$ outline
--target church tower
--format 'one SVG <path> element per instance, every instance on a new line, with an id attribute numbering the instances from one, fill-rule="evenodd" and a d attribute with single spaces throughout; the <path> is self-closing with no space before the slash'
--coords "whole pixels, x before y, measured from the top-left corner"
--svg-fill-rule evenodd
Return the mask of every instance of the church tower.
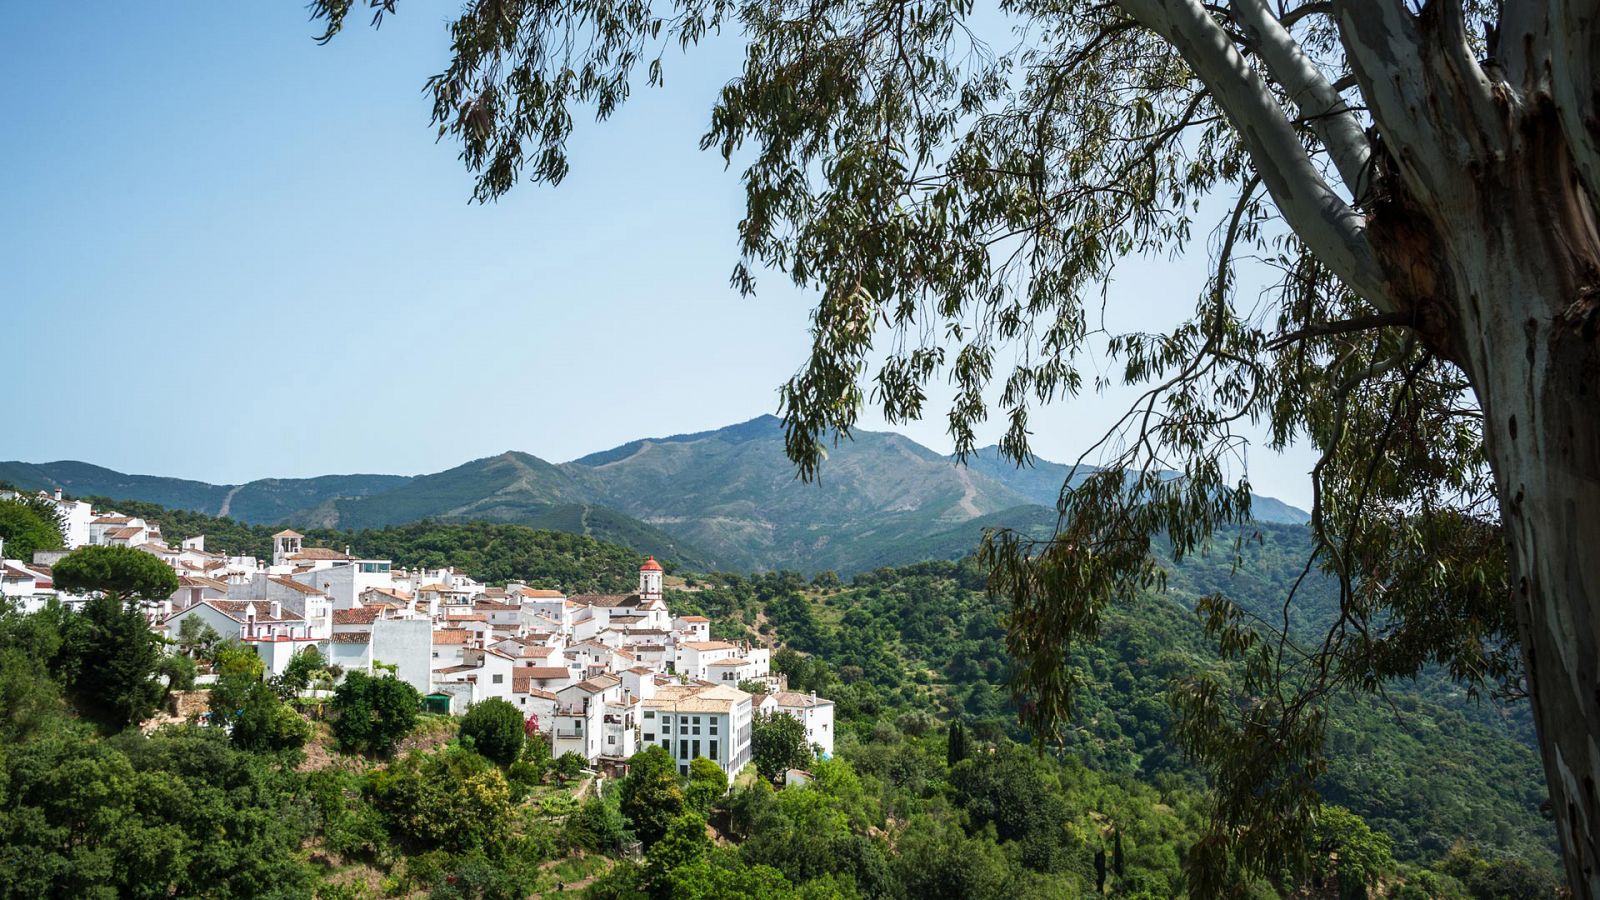
<path id="1" fill-rule="evenodd" d="M 639 594 L 642 600 L 661 599 L 664 572 L 662 566 L 651 556 L 641 566 L 639 572 Z"/>
<path id="2" fill-rule="evenodd" d="M 274 535 L 273 566 L 281 566 L 289 564 L 289 558 L 301 552 L 303 535 L 291 530 L 284 530 Z"/>

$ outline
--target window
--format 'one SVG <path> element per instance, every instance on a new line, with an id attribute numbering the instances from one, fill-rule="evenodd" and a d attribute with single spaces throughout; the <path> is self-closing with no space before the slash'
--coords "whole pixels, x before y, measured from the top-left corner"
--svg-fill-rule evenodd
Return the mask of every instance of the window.
<path id="1" fill-rule="evenodd" d="M 679 758 L 686 758 L 689 756 L 688 751 L 688 740 L 680 740 L 679 745 Z"/>
<path id="2" fill-rule="evenodd" d="M 665 740 L 665 739 L 661 741 L 661 745 L 662 749 L 666 751 L 670 754 L 670 740 Z"/>
<path id="3" fill-rule="evenodd" d="M 697 740 L 692 742 L 693 752 L 693 757 L 700 757 L 700 752 L 701 742 Z"/>
<path id="4" fill-rule="evenodd" d="M 709 758 L 714 761 L 718 759 L 718 742 L 714 740 L 709 742 Z"/>
<path id="5" fill-rule="evenodd" d="M 655 735 L 652 733 L 646 733 L 644 736 L 644 741 L 652 743 L 655 741 Z"/>
<path id="6" fill-rule="evenodd" d="M 607 739 L 608 745 L 616 745 L 616 735 L 609 735 Z"/>
<path id="7" fill-rule="evenodd" d="M 652 710 L 648 710 L 644 712 L 644 719 L 651 719 L 655 718 L 655 712 Z"/>
<path id="8" fill-rule="evenodd" d="M 664 725 L 670 727 L 672 723 L 672 719 L 671 716 L 664 716 L 662 720 Z"/>
<path id="9" fill-rule="evenodd" d="M 709 734 L 714 735 L 718 734 L 718 720 L 715 718 L 710 718 L 709 723 Z"/>
<path id="10" fill-rule="evenodd" d="M 495 673 L 492 677 L 492 683 L 497 684 L 503 683 L 503 677 L 504 677 L 502 673 Z"/>

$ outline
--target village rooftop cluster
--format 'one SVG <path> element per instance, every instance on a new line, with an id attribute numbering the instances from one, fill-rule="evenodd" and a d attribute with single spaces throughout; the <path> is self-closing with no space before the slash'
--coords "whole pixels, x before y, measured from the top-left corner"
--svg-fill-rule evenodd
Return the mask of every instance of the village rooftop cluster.
<path id="1" fill-rule="evenodd" d="M 548 737 L 554 756 L 574 751 L 595 766 L 614 767 L 651 743 L 664 747 L 685 773 L 691 760 L 705 756 L 733 775 L 750 761 L 752 717 L 758 713 L 786 712 L 804 723 L 808 740 L 824 758 L 833 754 L 833 701 L 786 690 L 786 677 L 771 673 L 771 650 L 748 643 L 711 640 L 708 618 L 671 614 L 663 594 L 664 568 L 651 557 L 641 564 L 636 593 L 574 595 L 517 582 L 489 587 L 456 568 L 406 570 L 385 559 L 360 558 L 334 549 L 304 546 L 304 536 L 288 529 L 274 535 L 271 561 L 206 550 L 204 536 L 169 546 L 155 521 L 92 509 L 89 503 L 62 498 L 60 491 L 44 497 L 57 506 L 67 550 L 39 552 L 30 561 L 0 559 L 0 593 L 30 611 L 55 598 L 70 606 L 86 600 L 54 590 L 50 567 L 66 553 L 83 545 L 124 545 L 155 555 L 176 570 L 181 587 L 171 597 L 145 610 L 154 630 L 174 637 L 191 617 L 257 651 L 269 673 L 282 674 L 293 656 L 312 647 L 341 672 L 392 673 L 428 697 L 429 703 L 457 714 L 490 697 L 515 704 Z M 756 694 L 739 688 L 754 682 L 764 688 Z"/>

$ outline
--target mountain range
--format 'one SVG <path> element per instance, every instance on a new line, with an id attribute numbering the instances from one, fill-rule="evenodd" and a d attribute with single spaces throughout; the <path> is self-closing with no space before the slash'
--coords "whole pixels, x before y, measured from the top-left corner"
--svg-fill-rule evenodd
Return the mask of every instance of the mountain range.
<path id="1" fill-rule="evenodd" d="M 176 478 L 126 474 L 81 462 L 0 462 L 0 479 L 24 488 L 153 503 L 256 523 L 363 529 L 424 520 L 510 522 L 598 537 L 663 557 L 689 569 L 837 571 L 843 574 L 926 559 L 956 558 L 973 551 L 984 528 L 999 526 L 1039 531 L 1054 523 L 1056 497 L 1072 467 L 1043 460 L 1021 468 L 1002 458 L 995 447 L 983 448 L 965 466 L 898 433 L 862 431 L 832 448 L 817 483 L 802 483 L 784 452 L 781 420 L 766 416 L 712 431 L 638 440 L 559 465 L 516 450 L 421 476 L 355 474 L 299 479 L 263 479 L 239 485 L 218 485 Z M 1309 520 L 1306 513 L 1274 498 L 1255 496 L 1252 509 L 1261 521 L 1296 524 Z"/>

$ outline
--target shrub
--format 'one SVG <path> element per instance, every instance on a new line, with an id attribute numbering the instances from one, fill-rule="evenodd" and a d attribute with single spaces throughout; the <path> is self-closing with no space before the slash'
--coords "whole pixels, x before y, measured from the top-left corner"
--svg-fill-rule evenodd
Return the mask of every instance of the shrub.
<path id="1" fill-rule="evenodd" d="M 374 678 L 356 670 L 350 673 L 336 691 L 332 703 L 334 718 L 332 729 L 340 748 L 348 752 L 359 752 L 386 755 L 391 754 L 399 740 L 411 731 L 417 719 L 421 697 L 412 686 L 391 676 Z"/>
<path id="2" fill-rule="evenodd" d="M 502 766 L 509 766 L 518 759 L 522 752 L 525 739 L 523 717 L 513 704 L 498 698 L 491 698 L 473 705 L 462 719 L 460 733 L 463 738 L 470 738 L 474 748 L 478 753 Z"/>

